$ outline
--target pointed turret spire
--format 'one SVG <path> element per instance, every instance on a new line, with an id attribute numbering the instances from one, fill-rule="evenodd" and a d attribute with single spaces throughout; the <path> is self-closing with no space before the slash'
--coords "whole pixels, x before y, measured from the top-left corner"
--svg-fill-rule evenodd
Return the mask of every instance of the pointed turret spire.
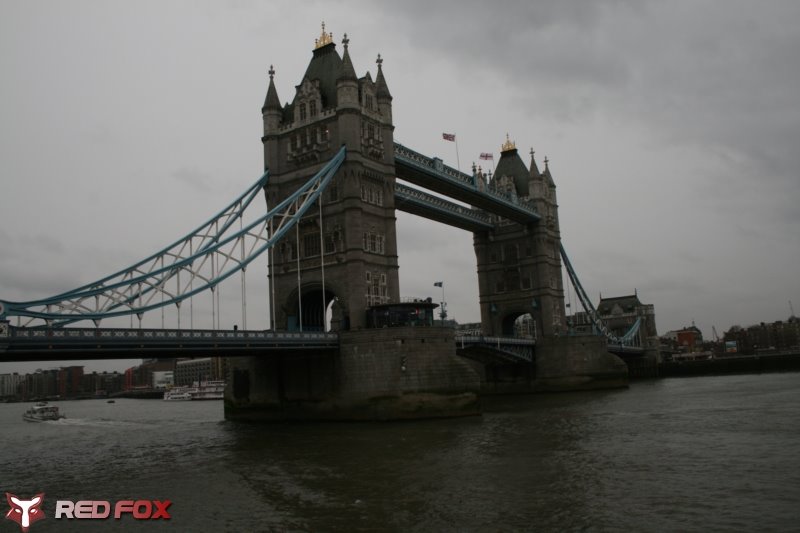
<path id="1" fill-rule="evenodd" d="M 378 98 L 382 98 L 390 100 L 392 99 L 389 89 L 382 71 L 382 66 L 383 60 L 380 54 L 378 54 L 376 61 L 378 68 L 376 83 L 377 89 L 377 94 Z"/>
<path id="2" fill-rule="evenodd" d="M 546 156 L 544 160 L 545 165 L 545 169 L 543 173 L 543 175 L 546 179 L 548 184 L 552 187 L 556 187 L 549 168 L 549 160 Z"/>
<path id="3" fill-rule="evenodd" d="M 344 50 L 343 54 L 341 72 L 339 79 L 350 80 L 358 80 L 350 57 L 348 48 L 349 46 L 349 39 L 345 32 L 342 42 Z"/>
<path id="4" fill-rule="evenodd" d="M 529 173 L 532 178 L 539 178 L 541 174 L 536 163 L 535 158 L 535 151 L 531 148 L 530 152 L 531 160 Z"/>
<path id="5" fill-rule="evenodd" d="M 270 80 L 264 105 L 262 108 L 262 112 L 269 109 L 282 110 L 280 102 L 273 80 L 275 72 L 273 65 L 270 65 L 270 68 L 268 72 Z"/>

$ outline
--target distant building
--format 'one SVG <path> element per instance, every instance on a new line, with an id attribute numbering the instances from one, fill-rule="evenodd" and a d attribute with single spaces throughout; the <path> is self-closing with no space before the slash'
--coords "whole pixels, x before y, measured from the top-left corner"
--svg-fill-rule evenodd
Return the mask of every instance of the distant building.
<path id="1" fill-rule="evenodd" d="M 125 371 L 125 390 L 151 388 L 153 383 L 153 373 L 160 371 L 174 371 L 175 359 L 156 359 L 135 367 L 130 368 Z"/>
<path id="2" fill-rule="evenodd" d="M 154 371 L 152 374 L 152 387 L 156 389 L 163 389 L 171 387 L 174 383 L 174 371 L 170 370 L 168 371 Z"/>
<path id="3" fill-rule="evenodd" d="M 607 298 L 601 298 L 596 307 L 598 316 L 612 334 L 618 337 L 624 336 L 635 323 L 637 319 L 641 319 L 640 332 L 642 339 L 657 337 L 654 310 L 653 304 L 643 304 L 638 297 L 638 291 L 632 295 Z M 567 317 L 568 330 L 572 333 L 583 334 L 589 334 L 596 333 L 590 317 L 585 311 L 579 311 Z"/>
<path id="4" fill-rule="evenodd" d="M 597 308 L 598 315 L 613 334 L 622 337 L 638 319 L 643 319 L 640 328 L 644 337 L 656 337 L 657 333 L 655 321 L 654 308 L 653 304 L 643 304 L 638 297 L 638 291 L 632 295 L 600 299 Z"/>
<path id="5" fill-rule="evenodd" d="M 25 375 L 20 387 L 20 392 L 22 399 L 28 400 L 42 398 L 54 398 L 58 396 L 58 370 L 54 369 L 46 370 L 39 369 L 34 373 Z"/>
<path id="6" fill-rule="evenodd" d="M 666 333 L 662 338 L 663 341 L 674 349 L 686 352 L 693 352 L 702 349 L 704 340 L 701 331 L 693 324 L 692 326 L 683 328 L 679 330 L 673 330 Z"/>
<path id="7" fill-rule="evenodd" d="M 23 382 L 23 376 L 17 373 L 10 373 L 8 374 L 0 374 L 0 398 L 12 398 L 18 396 L 20 384 Z"/>
<path id="8" fill-rule="evenodd" d="M 222 380 L 226 379 L 227 361 L 225 358 L 214 357 L 216 358 L 205 358 L 180 360 L 175 364 L 174 383 L 177 386 L 183 386 L 190 385 L 196 381 Z"/>
<path id="9" fill-rule="evenodd" d="M 764 322 L 744 328 L 737 326 L 733 326 L 724 334 L 723 339 L 727 345 L 735 343 L 737 352 L 743 354 L 753 354 L 768 351 L 800 351 L 800 318 L 792 316 L 787 321 L 778 321 L 768 324 Z"/>
<path id="10" fill-rule="evenodd" d="M 82 380 L 84 373 L 84 366 L 70 366 L 68 367 L 61 367 L 58 371 L 57 377 L 58 391 L 58 395 L 63 398 L 67 398 L 76 397 L 83 393 Z"/>
<path id="11" fill-rule="evenodd" d="M 89 374 L 84 374 L 83 379 L 83 388 L 84 392 L 93 396 L 104 396 L 123 391 L 124 374 L 116 372 L 93 372 Z"/>

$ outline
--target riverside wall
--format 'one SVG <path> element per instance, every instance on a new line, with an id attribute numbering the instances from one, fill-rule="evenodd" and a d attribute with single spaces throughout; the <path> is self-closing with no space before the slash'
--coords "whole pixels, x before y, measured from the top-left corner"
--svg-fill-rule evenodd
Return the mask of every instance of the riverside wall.
<path id="1" fill-rule="evenodd" d="M 800 353 L 786 353 L 718 357 L 707 359 L 662 362 L 659 366 L 659 377 L 676 377 L 710 375 L 761 373 L 795 371 L 800 371 Z"/>

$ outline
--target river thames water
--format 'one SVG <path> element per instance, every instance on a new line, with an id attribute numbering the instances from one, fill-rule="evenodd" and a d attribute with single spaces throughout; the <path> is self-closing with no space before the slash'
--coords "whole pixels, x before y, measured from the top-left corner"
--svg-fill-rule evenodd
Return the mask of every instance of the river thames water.
<path id="1" fill-rule="evenodd" d="M 176 402 L 136 400 L 56 402 L 69 418 L 57 422 L 29 423 L 20 417 L 28 404 L 0 404 L 0 489 L 27 499 L 43 491 L 45 519 L 31 524 L 30 533 L 54 531 L 179 531 L 183 532 L 330 531 L 800 531 L 800 373 L 669 379 L 635 382 L 627 390 L 485 398 L 482 417 L 390 423 L 346 423 L 258 425 L 224 422 L 222 401 Z M 56 500 L 170 500 L 170 520 L 135 521 L 129 514 L 118 520 L 55 520 Z M 3 498 L 0 533 L 21 531 L 18 525 L 2 517 L 8 509 Z"/>

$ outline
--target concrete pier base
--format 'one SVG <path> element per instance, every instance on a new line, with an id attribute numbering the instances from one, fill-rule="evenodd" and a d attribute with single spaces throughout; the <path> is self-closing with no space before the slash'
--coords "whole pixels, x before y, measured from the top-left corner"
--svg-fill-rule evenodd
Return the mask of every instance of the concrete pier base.
<path id="1" fill-rule="evenodd" d="M 286 420 L 384 420 L 459 416 L 479 414 L 478 394 L 481 381 L 469 364 L 456 355 L 452 328 L 406 327 L 341 332 L 339 350 L 311 354 L 304 352 L 286 352 L 260 357 L 232 358 L 229 382 L 225 395 L 225 418 L 233 420 L 273 421 Z"/>
<path id="2" fill-rule="evenodd" d="M 538 392 L 587 390 L 594 389 L 628 387 L 628 368 L 624 361 L 615 355 L 606 351 L 606 342 L 604 338 L 589 336 L 547 338 L 537 343 L 536 350 L 536 378 L 533 388 Z"/>

